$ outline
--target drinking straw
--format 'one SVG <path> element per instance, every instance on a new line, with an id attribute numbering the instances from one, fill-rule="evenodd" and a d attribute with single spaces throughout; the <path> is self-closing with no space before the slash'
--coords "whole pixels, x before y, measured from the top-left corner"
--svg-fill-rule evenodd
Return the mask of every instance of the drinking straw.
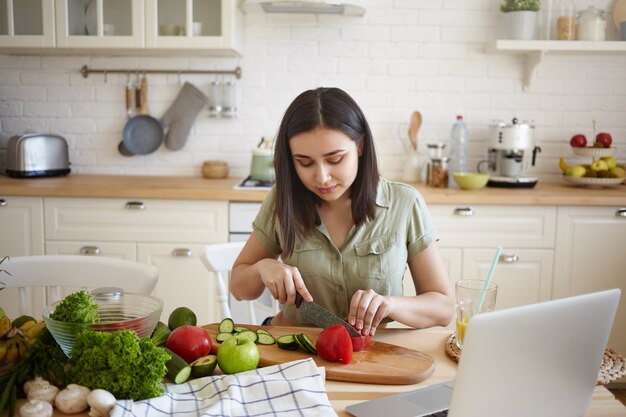
<path id="1" fill-rule="evenodd" d="M 502 245 L 497 245 L 496 252 L 486 279 L 483 285 L 481 292 L 479 301 L 476 312 L 479 313 L 481 310 L 487 290 L 492 280 L 495 268 L 500 256 L 502 249 Z"/>

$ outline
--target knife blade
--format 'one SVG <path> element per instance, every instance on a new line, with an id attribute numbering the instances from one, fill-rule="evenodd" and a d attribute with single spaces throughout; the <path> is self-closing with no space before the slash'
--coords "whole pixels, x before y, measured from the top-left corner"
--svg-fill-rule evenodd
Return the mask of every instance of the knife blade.
<path id="1" fill-rule="evenodd" d="M 295 305 L 300 311 L 303 317 L 320 328 L 326 328 L 333 325 L 339 324 L 346 328 L 351 337 L 359 337 L 361 336 L 360 332 L 344 320 L 314 302 L 310 302 L 304 301 L 301 295 L 296 292 L 296 298 Z"/>

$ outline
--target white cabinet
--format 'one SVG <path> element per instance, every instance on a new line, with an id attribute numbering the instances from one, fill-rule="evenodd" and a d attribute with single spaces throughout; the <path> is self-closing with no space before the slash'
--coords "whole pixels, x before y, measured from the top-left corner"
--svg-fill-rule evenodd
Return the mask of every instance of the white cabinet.
<path id="1" fill-rule="evenodd" d="M 11 49 L 28 47 L 41 48 L 41 53 L 58 48 L 68 48 L 77 53 L 83 52 L 93 53 L 99 51 L 107 52 L 124 50 L 136 53 L 164 50 L 174 51 L 193 50 L 221 55 L 237 55 L 241 39 L 242 15 L 236 0 L 0 0 L 0 47 Z"/>
<path id="2" fill-rule="evenodd" d="M 52 0 L 0 0 L 0 47 L 13 47 L 17 48 L 32 47 L 55 47 L 55 33 L 54 4 Z"/>
<path id="3" fill-rule="evenodd" d="M 497 245 L 503 245 L 503 251 L 499 259 L 493 278 L 498 285 L 497 308 L 506 308 L 550 299 L 551 291 L 556 213 L 556 207 L 526 206 L 474 206 L 430 205 L 430 211 L 434 224 L 440 235 L 440 245 L 452 284 L 460 279 L 486 279 Z"/>
<path id="4" fill-rule="evenodd" d="M 44 251 L 43 205 L 43 198 L 37 197 L 0 196 L 0 259 L 9 256 L 43 255 Z M 17 289 L 5 289 L 0 292 L 0 304 L 10 318 L 16 318 L 19 314 Z M 30 290 L 27 295 L 32 303 L 38 301 L 43 304 L 43 297 L 40 292 Z M 3 272 L 0 272 L 0 282 L 2 282 Z"/>
<path id="5" fill-rule="evenodd" d="M 621 288 L 622 297 L 613 326 L 613 331 L 609 340 L 609 346 L 622 354 L 626 354 L 626 256 L 624 255 L 626 246 L 626 206 L 621 207 L 559 207 L 555 261 L 554 288 L 553 297 L 557 298 L 613 288 Z"/>
<path id="6" fill-rule="evenodd" d="M 154 293 L 164 300 L 164 310 L 161 319 L 166 322 L 171 311 L 178 306 L 188 306 L 196 312 L 199 323 L 217 322 L 218 316 L 215 279 L 203 265 L 200 259 L 201 248 L 206 244 L 228 241 L 228 203 L 224 201 L 191 201 L 148 199 L 135 200 L 100 198 L 45 198 L 45 212 L 46 254 L 80 254 L 116 257 L 155 265 L 159 270 L 159 281 Z"/>

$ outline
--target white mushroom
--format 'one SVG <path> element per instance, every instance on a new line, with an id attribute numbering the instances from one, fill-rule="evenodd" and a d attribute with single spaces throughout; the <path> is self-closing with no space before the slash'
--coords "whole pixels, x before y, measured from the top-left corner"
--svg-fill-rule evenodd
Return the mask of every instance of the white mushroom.
<path id="1" fill-rule="evenodd" d="M 51 404 L 45 401 L 37 399 L 30 399 L 20 407 L 20 417 L 51 417 L 53 414 L 53 409 Z"/>
<path id="2" fill-rule="evenodd" d="M 105 390 L 101 389 L 96 389 L 91 392 L 87 398 L 87 402 L 91 408 L 89 412 L 89 416 L 94 417 L 108 417 L 115 404 L 116 399 L 111 393 Z"/>
<path id="3" fill-rule="evenodd" d="M 45 386 L 50 385 L 50 382 L 44 379 L 40 376 L 36 376 L 33 380 L 26 381 L 24 384 L 23 389 L 25 394 L 28 395 L 29 391 L 35 388 L 41 387 Z"/>
<path id="4" fill-rule="evenodd" d="M 59 392 L 55 399 L 54 404 L 58 410 L 66 414 L 73 414 L 81 412 L 87 409 L 87 398 L 90 392 L 89 388 L 75 384 L 69 384 L 66 388 Z"/>
<path id="5" fill-rule="evenodd" d="M 42 385 L 31 387 L 27 396 L 28 399 L 38 399 L 47 402 L 52 405 L 59 391 L 59 390 L 56 386 L 49 384 L 40 384 Z"/>

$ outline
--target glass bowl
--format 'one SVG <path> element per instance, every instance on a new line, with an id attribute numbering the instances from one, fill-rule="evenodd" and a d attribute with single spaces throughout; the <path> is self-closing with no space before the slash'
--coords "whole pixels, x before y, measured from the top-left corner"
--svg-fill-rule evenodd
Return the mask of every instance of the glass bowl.
<path id="1" fill-rule="evenodd" d="M 48 329 L 66 355 L 70 357 L 76 336 L 81 330 L 88 330 L 109 332 L 126 329 L 135 331 L 139 338 L 150 336 L 160 318 L 163 308 L 163 301 L 156 297 L 130 293 L 123 293 L 122 295 L 105 297 L 99 295 L 94 298 L 99 307 L 100 322 L 93 324 L 72 323 L 62 322 L 49 317 L 62 300 L 58 301 L 47 306 L 43 312 L 43 319 Z"/>

